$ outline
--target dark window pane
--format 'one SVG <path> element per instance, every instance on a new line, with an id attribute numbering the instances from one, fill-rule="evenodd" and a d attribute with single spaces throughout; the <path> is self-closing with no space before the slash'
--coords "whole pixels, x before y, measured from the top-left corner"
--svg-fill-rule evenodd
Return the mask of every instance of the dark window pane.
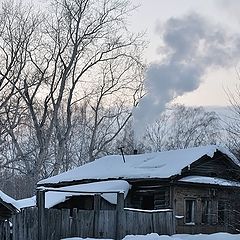
<path id="1" fill-rule="evenodd" d="M 142 199 L 142 209 L 149 210 L 153 210 L 154 208 L 154 196 L 152 195 L 146 195 L 148 196 L 143 196 Z"/>
<path id="2" fill-rule="evenodd" d="M 185 217 L 185 222 L 188 223 L 194 223 L 195 221 L 194 217 L 195 213 L 195 200 L 186 200 L 185 203 L 186 210 Z"/>
<path id="3" fill-rule="evenodd" d="M 209 200 L 204 199 L 203 201 L 202 199 L 202 223 L 209 224 L 211 223 L 211 201 Z"/>

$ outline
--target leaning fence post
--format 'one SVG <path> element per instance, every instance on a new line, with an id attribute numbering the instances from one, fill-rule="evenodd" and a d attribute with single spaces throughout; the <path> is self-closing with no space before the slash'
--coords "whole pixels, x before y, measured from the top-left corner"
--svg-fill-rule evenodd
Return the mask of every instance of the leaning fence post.
<path id="1" fill-rule="evenodd" d="M 41 189 L 37 191 L 37 198 L 38 216 L 38 240 L 46 240 L 46 226 L 45 219 L 46 221 L 45 200 L 45 190 L 41 190 Z"/>
<path id="2" fill-rule="evenodd" d="M 116 238 L 117 240 L 122 239 L 125 230 L 124 225 L 124 193 L 122 192 L 118 192 L 117 194 L 117 198 L 116 215 Z"/>

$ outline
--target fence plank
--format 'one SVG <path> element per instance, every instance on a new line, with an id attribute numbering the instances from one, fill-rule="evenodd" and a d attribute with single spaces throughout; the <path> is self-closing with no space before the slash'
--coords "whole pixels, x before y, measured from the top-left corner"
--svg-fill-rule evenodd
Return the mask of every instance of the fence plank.
<path id="1" fill-rule="evenodd" d="M 77 216 L 77 222 L 78 236 L 85 237 L 94 237 L 94 221 L 95 217 L 94 215 L 94 211 L 90 210 L 79 210 Z"/>
<path id="2" fill-rule="evenodd" d="M 101 238 L 109 238 L 116 239 L 116 237 L 122 238 L 126 235 L 131 234 L 145 234 L 153 232 L 170 235 L 175 233 L 175 221 L 173 211 L 164 211 L 160 212 L 150 211 L 123 210 L 104 210 L 99 210 L 97 215 L 95 210 L 80 210 L 74 209 L 70 215 L 70 210 L 50 209 L 45 212 L 47 226 L 44 227 L 47 230 L 45 239 L 50 240 L 54 240 L 69 237 L 80 237 L 85 238 L 96 237 L 95 233 Z M 30 208 L 21 211 L 21 212 L 13 217 L 13 240 L 38 240 L 38 212 L 37 208 Z"/>
<path id="3" fill-rule="evenodd" d="M 0 239 L 9 240 L 10 240 L 10 229 L 9 220 L 1 220 L 0 223 Z"/>
<path id="4" fill-rule="evenodd" d="M 124 200 L 124 193 L 120 192 L 118 193 L 117 194 L 117 198 L 116 215 L 116 238 L 117 240 L 122 239 L 123 235 L 124 235 L 123 231 L 124 231 Z"/>
<path id="5" fill-rule="evenodd" d="M 116 232 L 116 212 L 115 210 L 111 210 L 105 211 L 107 210 L 102 210 L 100 211 L 99 222 L 99 237 L 104 238 L 108 238 L 115 239 L 116 235 L 115 230 Z"/>
<path id="6" fill-rule="evenodd" d="M 95 194 L 94 197 L 94 237 L 98 238 L 100 236 L 99 231 L 99 224 L 100 204 L 101 198 L 99 194 Z"/>
<path id="7" fill-rule="evenodd" d="M 38 240 L 45 240 L 46 238 L 46 232 L 47 232 L 45 228 L 46 228 L 47 224 L 45 222 L 46 217 L 45 214 L 46 213 L 45 208 L 45 191 L 41 190 L 38 190 L 37 193 L 37 197 L 38 215 Z"/>

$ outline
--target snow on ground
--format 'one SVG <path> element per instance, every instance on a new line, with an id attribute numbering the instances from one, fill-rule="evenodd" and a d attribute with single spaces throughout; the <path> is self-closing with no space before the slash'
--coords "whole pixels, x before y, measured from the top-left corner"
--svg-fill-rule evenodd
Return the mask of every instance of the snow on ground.
<path id="1" fill-rule="evenodd" d="M 239 164 L 237 160 L 230 152 L 223 148 L 215 145 L 183 149 L 175 150 L 151 153 L 132 155 L 125 155 L 126 162 L 124 162 L 121 155 L 116 155 L 106 156 L 66 172 L 38 182 L 39 185 L 49 183 L 55 183 L 89 179 L 121 179 L 144 178 L 168 178 L 176 174 L 180 174 L 182 169 L 205 155 L 213 157 L 214 153 L 218 150 L 227 155 L 234 163 Z"/>
<path id="2" fill-rule="evenodd" d="M 136 236 L 132 236 L 130 235 L 125 237 L 123 240 L 238 240 L 240 239 L 240 235 L 239 234 L 233 235 L 235 234 L 221 233 L 217 233 L 208 235 L 206 234 L 198 234 L 194 235 L 184 234 L 178 234 L 170 236 L 164 235 L 159 236 L 158 234 L 154 233 L 143 236 L 137 235 Z"/>
<path id="3" fill-rule="evenodd" d="M 73 237 L 75 238 L 71 238 L 61 239 L 64 240 L 99 240 L 99 239 L 91 238 L 83 238 Z M 111 239 L 101 239 L 102 240 L 113 240 Z"/>
<path id="4" fill-rule="evenodd" d="M 150 233 L 152 234 L 142 235 L 129 235 L 122 239 L 125 240 L 239 240 L 240 238 L 240 234 L 219 233 L 211 234 L 210 235 L 204 234 L 188 235 L 190 234 L 178 234 L 170 236 L 164 235 L 159 236 L 159 235 L 155 233 Z M 90 238 L 67 238 L 63 240 L 96 240 L 98 239 Z M 103 239 L 101 240 L 105 240 L 107 239 Z"/>

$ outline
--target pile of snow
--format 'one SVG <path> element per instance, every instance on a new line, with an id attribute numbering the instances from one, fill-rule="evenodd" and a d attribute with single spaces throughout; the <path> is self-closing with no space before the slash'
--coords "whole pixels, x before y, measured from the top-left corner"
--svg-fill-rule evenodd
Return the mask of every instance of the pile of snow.
<path id="1" fill-rule="evenodd" d="M 106 156 L 64 173 L 52 177 L 41 181 L 38 184 L 40 185 L 50 183 L 70 182 L 79 180 L 96 179 L 102 180 L 111 179 L 123 179 L 146 178 L 168 178 L 176 174 L 180 174 L 182 169 L 205 155 L 213 157 L 215 152 L 219 151 L 228 156 L 234 163 L 239 165 L 238 161 L 230 152 L 223 148 L 215 145 L 183 149 L 143 154 L 133 155 L 126 155 L 125 158 L 126 162 L 124 162 L 121 155 L 116 155 Z"/>
<path id="2" fill-rule="evenodd" d="M 198 234 L 194 235 L 184 234 L 178 234 L 170 236 L 164 235 L 159 235 L 155 233 L 152 233 L 144 236 L 142 235 L 131 235 L 127 236 L 122 240 L 239 240 L 240 236 L 239 234 L 234 235 L 234 234 L 225 233 L 221 233 L 209 234 L 210 235 L 204 234 Z"/>
<path id="3" fill-rule="evenodd" d="M 53 188 L 45 188 L 43 189 L 48 190 L 45 195 L 45 206 L 46 208 L 50 208 L 60 203 L 65 202 L 68 198 L 72 196 L 89 195 L 93 195 L 96 193 L 100 193 L 102 198 L 103 198 L 112 204 L 117 204 L 117 194 L 118 192 L 122 192 L 124 193 L 124 197 L 125 199 L 127 195 L 130 188 L 130 186 L 128 182 L 123 180 L 115 180 L 111 181 L 105 181 L 92 183 L 75 185 L 71 186 L 63 187 L 55 189 Z M 65 191 L 63 192 L 60 191 Z"/>
<path id="4" fill-rule="evenodd" d="M 188 235 L 190 234 L 178 234 L 170 236 L 164 235 L 159 235 L 155 233 L 150 233 L 152 234 L 142 235 L 129 235 L 123 238 L 123 240 L 239 240 L 240 238 L 240 234 L 219 233 L 211 234 L 210 235 L 204 234 Z M 92 238 L 67 238 L 63 240 L 96 240 L 98 239 Z"/>
<path id="5" fill-rule="evenodd" d="M 178 180 L 181 182 L 197 183 L 206 184 L 212 184 L 222 186 L 240 187 L 240 182 L 237 182 L 224 179 L 213 177 L 195 176 L 188 176 Z"/>
<path id="6" fill-rule="evenodd" d="M 64 240 L 99 240 L 99 239 L 93 238 L 83 238 L 73 237 L 75 238 L 71 238 L 61 239 Z M 102 240 L 114 240 L 112 239 L 101 239 Z"/>
<path id="7" fill-rule="evenodd" d="M 20 210 L 21 209 L 31 207 L 35 207 L 36 205 L 36 196 L 32 196 L 34 197 L 22 199 L 18 200 L 16 200 L 16 204 Z"/>

